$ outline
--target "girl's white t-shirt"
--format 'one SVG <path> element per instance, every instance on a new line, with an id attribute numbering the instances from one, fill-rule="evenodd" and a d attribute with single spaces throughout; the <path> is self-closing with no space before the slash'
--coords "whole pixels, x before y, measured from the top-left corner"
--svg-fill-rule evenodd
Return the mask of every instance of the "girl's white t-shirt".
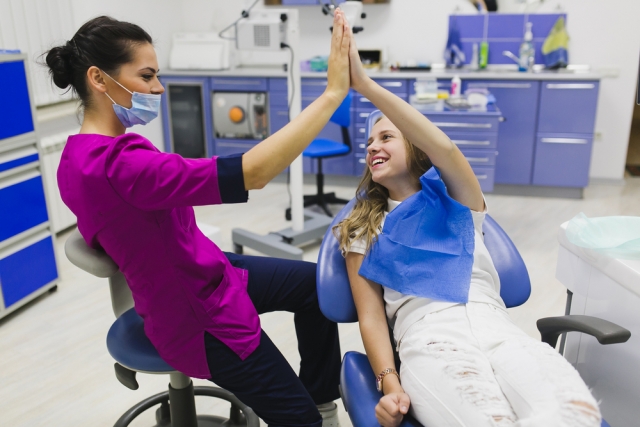
<path id="1" fill-rule="evenodd" d="M 499 277 L 487 248 L 484 243 L 484 238 L 482 232 L 482 224 L 488 211 L 485 203 L 485 208 L 484 212 L 471 211 L 475 231 L 474 252 L 474 260 L 472 268 L 469 301 L 487 303 L 505 308 L 504 303 L 500 296 L 500 284 Z M 392 289 L 383 286 L 383 292 L 387 317 L 393 329 L 396 342 L 400 341 L 406 331 L 412 324 L 421 319 L 427 314 L 447 308 L 457 304 L 449 302 L 403 294 Z M 351 242 L 350 252 L 365 254 L 366 250 L 366 243 L 364 239 L 359 239 Z M 385 214 L 380 226 L 381 231 L 387 214 L 398 206 L 402 202 L 388 199 L 388 210 Z"/>

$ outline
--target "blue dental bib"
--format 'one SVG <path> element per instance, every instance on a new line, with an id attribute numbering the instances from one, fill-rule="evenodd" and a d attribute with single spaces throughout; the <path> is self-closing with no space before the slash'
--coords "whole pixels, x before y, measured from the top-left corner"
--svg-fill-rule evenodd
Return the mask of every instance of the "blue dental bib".
<path id="1" fill-rule="evenodd" d="M 474 258 L 474 226 L 470 209 L 456 201 L 449 196 L 436 168 L 432 166 L 420 179 L 422 190 L 408 198 L 387 215 L 382 231 L 372 244 L 362 263 L 359 274 L 365 278 L 406 295 L 411 295 L 449 302 L 464 303 L 468 301 L 471 274 Z"/>

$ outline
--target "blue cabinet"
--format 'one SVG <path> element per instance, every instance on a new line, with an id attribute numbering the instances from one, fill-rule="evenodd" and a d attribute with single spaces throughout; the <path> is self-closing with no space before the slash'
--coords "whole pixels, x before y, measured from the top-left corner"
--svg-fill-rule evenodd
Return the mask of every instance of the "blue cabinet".
<path id="1" fill-rule="evenodd" d="M 6 315 L 56 285 L 58 274 L 53 241 L 42 177 L 40 171 L 40 158 L 39 147 L 33 119 L 31 99 L 25 66 L 26 55 L 0 55 L 0 80 L 10 82 L 0 93 L 0 318 Z"/>
<path id="2" fill-rule="evenodd" d="M 503 115 L 504 121 L 500 125 L 500 130 L 498 137 L 499 155 L 496 160 L 495 171 L 495 182 L 501 184 L 531 185 L 534 149 L 536 133 L 538 105 L 538 98 L 540 82 L 536 81 L 499 81 L 495 80 L 481 81 L 464 81 L 463 90 L 470 88 L 484 88 L 488 90 L 496 97 L 496 101 Z"/>
<path id="3" fill-rule="evenodd" d="M 540 92 L 540 102 L 533 169 L 532 184 L 541 186 L 582 188 L 588 185 L 588 179 L 598 98 L 599 85 L 598 81 L 580 81 L 576 82 L 556 81 L 543 82 Z"/>

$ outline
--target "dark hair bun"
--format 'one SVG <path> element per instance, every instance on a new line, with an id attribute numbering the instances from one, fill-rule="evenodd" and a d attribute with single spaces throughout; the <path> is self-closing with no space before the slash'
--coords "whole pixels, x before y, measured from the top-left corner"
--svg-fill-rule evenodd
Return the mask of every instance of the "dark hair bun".
<path id="1" fill-rule="evenodd" d="M 68 45 L 53 48 L 46 54 L 46 62 L 50 70 L 50 74 L 55 85 L 62 89 L 66 89 L 72 82 L 73 72 L 71 64 L 73 52 Z"/>

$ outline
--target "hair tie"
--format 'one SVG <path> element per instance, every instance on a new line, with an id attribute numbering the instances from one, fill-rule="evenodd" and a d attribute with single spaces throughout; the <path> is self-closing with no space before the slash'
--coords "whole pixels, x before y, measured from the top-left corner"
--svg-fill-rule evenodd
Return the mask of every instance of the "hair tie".
<path id="1" fill-rule="evenodd" d="M 84 56 L 82 52 L 79 48 L 75 40 L 75 36 L 69 41 L 73 42 L 73 44 L 76 50 L 77 54 L 79 57 L 83 57 Z"/>

